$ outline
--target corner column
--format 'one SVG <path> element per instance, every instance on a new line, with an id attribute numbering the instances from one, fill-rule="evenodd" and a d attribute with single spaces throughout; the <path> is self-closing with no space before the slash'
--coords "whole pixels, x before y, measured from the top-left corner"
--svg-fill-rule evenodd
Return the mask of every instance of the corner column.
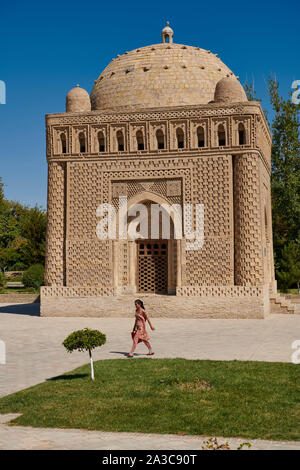
<path id="1" fill-rule="evenodd" d="M 263 284 L 263 270 L 261 250 L 261 231 L 260 208 L 259 158 L 257 154 L 233 155 L 233 189 L 234 211 L 234 284 L 244 286 L 255 286 Z"/>
<path id="2" fill-rule="evenodd" d="M 48 165 L 48 186 L 47 209 L 47 223 L 46 246 L 45 279 L 45 285 L 52 286 L 52 285 L 63 286 L 65 282 L 65 196 L 65 163 L 57 162 L 50 162 Z"/>

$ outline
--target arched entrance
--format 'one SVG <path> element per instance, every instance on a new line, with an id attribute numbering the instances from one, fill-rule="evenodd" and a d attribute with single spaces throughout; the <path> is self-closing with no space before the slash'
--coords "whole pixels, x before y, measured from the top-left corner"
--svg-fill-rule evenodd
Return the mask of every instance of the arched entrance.
<path id="1" fill-rule="evenodd" d="M 126 241 L 118 240 L 115 243 L 114 259 L 115 273 L 114 277 L 116 292 L 134 292 L 164 294 L 176 294 L 176 287 L 181 285 L 181 246 L 182 240 L 174 237 L 175 230 L 174 225 L 180 219 L 176 219 L 169 203 L 164 198 L 146 191 L 130 199 L 127 203 L 127 213 L 126 215 L 128 228 L 132 222 L 138 221 L 136 232 L 140 233 L 142 225 L 145 230 L 145 222 L 147 227 L 146 232 L 143 232 L 143 238 L 134 239 L 129 237 Z M 159 205 L 159 218 L 152 218 L 151 205 Z M 124 265 L 127 264 L 128 279 L 125 285 L 123 281 L 124 277 Z M 141 204 L 148 210 L 141 215 L 140 209 Z M 167 219 L 169 223 L 169 233 L 167 233 L 165 222 Z"/>

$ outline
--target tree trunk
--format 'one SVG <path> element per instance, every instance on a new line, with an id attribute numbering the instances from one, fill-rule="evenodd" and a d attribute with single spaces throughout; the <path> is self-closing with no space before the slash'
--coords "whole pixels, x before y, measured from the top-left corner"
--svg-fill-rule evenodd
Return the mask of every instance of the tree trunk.
<path id="1" fill-rule="evenodd" d="M 91 350 L 89 350 L 89 354 L 91 366 L 91 379 L 94 380 L 95 380 L 94 375 L 93 361 L 92 356 Z"/>

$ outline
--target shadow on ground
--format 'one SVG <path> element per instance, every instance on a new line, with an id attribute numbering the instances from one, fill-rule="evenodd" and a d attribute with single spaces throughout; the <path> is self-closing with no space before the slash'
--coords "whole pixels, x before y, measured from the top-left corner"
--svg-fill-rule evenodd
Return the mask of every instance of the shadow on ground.
<path id="1" fill-rule="evenodd" d="M 35 316 L 40 316 L 40 304 L 38 303 L 28 303 L 24 304 L 17 304 L 4 306 L 0 306 L 0 313 L 24 315 Z"/>
<path id="2" fill-rule="evenodd" d="M 70 380 L 84 378 L 89 376 L 89 374 L 71 374 L 69 375 L 62 375 L 54 377 L 52 377 L 48 379 L 45 380 L 49 381 L 53 381 L 66 380 Z"/>
<path id="3" fill-rule="evenodd" d="M 130 351 L 125 352 L 115 351 L 110 351 L 111 354 L 118 354 L 126 356 L 128 356 L 128 352 Z M 137 356 L 144 356 L 148 354 L 146 353 L 138 353 L 134 352 L 134 355 Z"/>

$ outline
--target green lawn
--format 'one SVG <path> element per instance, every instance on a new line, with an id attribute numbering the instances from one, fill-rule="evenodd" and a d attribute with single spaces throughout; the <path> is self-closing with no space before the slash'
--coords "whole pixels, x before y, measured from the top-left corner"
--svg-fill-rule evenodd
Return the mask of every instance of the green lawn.
<path id="1" fill-rule="evenodd" d="M 19 293 L 21 294 L 26 293 L 35 294 L 39 294 L 39 290 L 32 287 L 26 287 L 28 288 L 21 286 L 15 286 L 13 287 L 5 287 L 0 290 L 0 294 L 10 294 L 10 293 L 14 294 Z"/>
<path id="2" fill-rule="evenodd" d="M 106 360 L 95 362 L 95 382 L 89 379 L 90 370 L 88 364 L 64 375 L 53 378 L 46 382 L 0 399 L 0 413 L 20 412 L 24 414 L 12 422 L 16 424 L 40 427 L 81 428 L 93 430 L 156 433 L 170 433 L 282 440 L 300 440 L 299 419 L 300 415 L 299 396 L 299 376 L 300 366 L 290 363 L 278 363 L 227 361 L 210 361 L 171 359 L 128 359 Z M 203 390 L 201 381 L 205 381 Z"/>

